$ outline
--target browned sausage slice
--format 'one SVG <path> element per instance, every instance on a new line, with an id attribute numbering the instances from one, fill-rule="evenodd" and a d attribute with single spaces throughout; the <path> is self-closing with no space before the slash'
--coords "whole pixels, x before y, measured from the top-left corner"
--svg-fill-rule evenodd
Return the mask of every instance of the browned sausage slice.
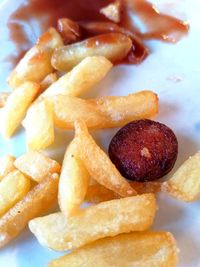
<path id="1" fill-rule="evenodd" d="M 177 139 L 175 135 L 171 129 L 165 125 L 151 120 L 142 120 L 134 121 L 126 125 L 118 131 L 111 141 L 109 148 L 109 155 L 112 161 L 116 166 L 123 176 L 129 179 L 142 182 L 147 181 L 155 180 L 162 177 L 170 171 L 173 167 L 177 158 L 178 150 L 178 144 Z"/>

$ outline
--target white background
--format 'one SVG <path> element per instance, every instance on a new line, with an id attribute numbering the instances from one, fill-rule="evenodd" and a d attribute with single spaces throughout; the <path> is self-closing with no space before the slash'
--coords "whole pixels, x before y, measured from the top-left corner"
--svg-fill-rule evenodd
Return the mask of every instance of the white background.
<path id="1" fill-rule="evenodd" d="M 123 95 L 144 89 L 150 89 L 158 93 L 160 101 L 160 110 L 157 119 L 159 121 L 165 123 L 175 131 L 179 142 L 179 156 L 175 167 L 171 174 L 186 159 L 200 149 L 200 57 L 199 53 L 200 31 L 200 2 L 197 0 L 173 0 L 154 1 L 163 10 L 171 14 L 175 14 L 181 18 L 189 20 L 191 27 L 189 35 L 185 38 L 175 45 L 161 43 L 153 41 L 147 43 L 151 50 L 151 55 L 140 66 L 121 66 L 115 67 L 107 77 L 91 93 L 92 96 L 103 95 Z M 159 195 L 159 207 L 153 229 L 171 231 L 177 240 L 178 246 L 180 249 L 180 267 L 200 267 L 200 202 L 188 204 L 182 203 L 165 195 Z M 40 246 L 36 240 L 30 233 L 27 228 L 20 236 L 8 246 L 0 251 L 0 266 L 19 267 L 42 267 L 51 259 L 59 256 L 60 254 L 49 250 Z M 8 10 L 15 9 L 23 0 L 18 1 L 3 1 L 0 5 L 0 46 L 1 50 L 0 57 L 1 64 L 0 73 L 0 90 L 4 91 L 8 89 L 6 85 L 6 78 L 9 72 L 9 65 L 3 59 L 9 53 L 14 51 L 14 46 L 7 41 L 6 20 L 9 14 Z M 16 135 L 9 141 L 5 141 L 0 136 L 0 154 L 11 153 L 17 156 L 23 153 L 25 149 L 24 133 L 21 128 Z M 57 159 L 62 159 L 62 154 L 66 146 L 73 135 L 72 133 L 65 133 L 61 131 L 57 133 L 56 143 L 47 152 Z M 106 131 L 99 131 L 93 134 L 98 142 L 101 143 L 106 151 L 111 138 L 117 129 Z"/>

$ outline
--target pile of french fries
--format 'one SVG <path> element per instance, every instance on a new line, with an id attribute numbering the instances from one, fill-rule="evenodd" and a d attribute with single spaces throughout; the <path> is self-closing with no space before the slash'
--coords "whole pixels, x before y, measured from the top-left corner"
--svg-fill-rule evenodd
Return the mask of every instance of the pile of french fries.
<path id="1" fill-rule="evenodd" d="M 154 220 L 157 208 L 155 193 L 160 192 L 165 192 L 183 201 L 193 201 L 200 198 L 200 152 L 188 159 L 167 182 L 150 182 L 140 183 L 127 181 L 114 166 L 108 156 L 96 143 L 90 134 L 88 129 L 97 129 L 119 127 L 133 120 L 154 117 L 158 111 L 158 96 L 152 91 L 142 91 L 125 96 L 117 97 L 113 96 L 87 99 L 79 98 L 102 80 L 112 67 L 112 63 L 104 56 L 111 53 L 113 49 L 104 47 L 103 55 L 97 55 L 92 51 L 85 51 L 85 43 L 75 47 L 76 53 L 70 53 L 63 45 L 63 41 L 56 29 L 52 28 L 40 37 L 36 45 L 27 52 L 11 74 L 8 80 L 9 84 L 14 90 L 10 93 L 1 93 L 0 98 L 0 113 L 1 121 L 0 132 L 6 138 L 11 137 L 22 123 L 26 132 L 26 139 L 28 152 L 18 158 L 8 155 L 0 158 L 0 247 L 4 246 L 19 234 L 27 224 L 40 243 L 49 248 L 59 251 L 73 250 L 73 252 L 51 262 L 48 266 L 54 267 L 71 266 L 85 266 L 89 267 L 98 266 L 166 266 L 171 267 L 176 265 L 178 261 L 178 251 L 173 235 L 167 232 L 154 232 L 149 230 Z M 52 144 L 55 138 L 54 127 L 65 129 L 75 129 L 75 137 L 67 147 L 62 165 L 39 152 Z M 51 208 L 58 201 L 60 211 L 43 217 L 38 217 Z M 67 58 L 69 53 L 71 57 L 68 66 L 63 65 L 64 54 Z M 114 51 L 119 58 L 121 50 L 115 47 Z M 81 207 L 85 201 L 89 203 L 85 208 Z M 69 71 L 61 74 L 59 70 Z M 60 60 L 57 54 L 62 55 Z"/>

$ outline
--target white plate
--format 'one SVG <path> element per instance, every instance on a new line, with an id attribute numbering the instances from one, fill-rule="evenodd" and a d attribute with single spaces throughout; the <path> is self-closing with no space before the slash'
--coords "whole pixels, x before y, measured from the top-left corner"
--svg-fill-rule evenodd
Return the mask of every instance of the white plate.
<path id="1" fill-rule="evenodd" d="M 185 38 L 175 45 L 161 43 L 153 41 L 148 43 L 151 49 L 151 54 L 140 66 L 121 66 L 115 67 L 107 77 L 93 90 L 92 95 L 125 95 L 129 93 L 143 89 L 151 89 L 158 93 L 160 101 L 160 111 L 157 120 L 166 124 L 174 130 L 177 136 L 179 143 L 179 156 L 174 170 L 186 159 L 200 149 L 200 90 L 199 86 L 200 78 L 199 34 L 200 30 L 200 21 L 199 16 L 200 2 L 195 0 L 179 0 L 173 1 L 167 0 L 159 1 L 153 0 L 159 7 L 169 13 L 173 13 L 184 19 L 186 18 L 190 21 L 191 29 L 189 35 Z M 153 228 L 159 230 L 165 230 L 170 231 L 174 234 L 180 249 L 180 267 L 196 267 L 200 266 L 200 211 L 200 202 L 188 204 L 182 203 L 171 198 L 165 195 L 159 195 L 159 208 Z M 53 252 L 40 246 L 36 240 L 27 229 L 15 240 L 8 246 L 0 251 L 0 266 L 19 267 L 40 267 L 44 266 L 52 259 L 60 256 L 60 253 Z M 8 10 L 15 9 L 23 0 L 18 1 L 3 1 L 0 7 L 0 22 L 1 32 L 0 36 L 1 52 L 0 58 L 1 62 L 0 77 L 0 83 L 2 91 L 6 89 L 6 78 L 9 72 L 9 67 L 3 59 L 9 51 L 14 51 L 13 45 L 6 41 L 7 37 L 6 20 L 9 14 Z M 8 153 L 12 153 L 17 156 L 21 154 L 25 151 L 24 137 L 24 130 L 20 130 L 11 140 L 7 141 L 0 138 L 0 154 Z M 71 133 L 58 132 L 56 147 L 55 145 L 48 151 L 55 158 L 61 158 L 65 147 L 72 135 Z M 99 131 L 95 133 L 95 137 L 103 146 L 106 149 L 111 138 L 117 129 L 110 131 Z M 62 139 L 63 135 L 68 138 Z"/>

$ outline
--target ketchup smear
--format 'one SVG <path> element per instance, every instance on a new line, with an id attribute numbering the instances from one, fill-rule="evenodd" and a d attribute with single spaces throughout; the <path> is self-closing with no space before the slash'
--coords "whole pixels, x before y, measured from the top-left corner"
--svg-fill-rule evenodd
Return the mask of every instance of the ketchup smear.
<path id="1" fill-rule="evenodd" d="M 10 57 L 12 64 L 16 64 L 26 51 L 35 43 L 38 36 L 32 31 L 31 39 L 27 34 L 23 25 L 31 25 L 31 21 L 33 20 L 43 21 L 40 25 L 42 32 L 53 26 L 56 27 L 58 19 L 65 17 L 73 20 L 79 23 L 80 26 L 88 23 L 89 22 L 105 22 L 113 23 L 100 12 L 100 9 L 114 2 L 116 0 L 30 0 L 25 4 L 20 6 L 10 17 L 7 24 L 10 32 L 10 39 L 15 43 L 17 50 L 17 56 Z M 126 63 L 136 64 L 141 62 L 148 54 L 148 50 L 143 43 L 143 40 L 154 39 L 170 42 L 177 42 L 189 31 L 189 25 L 185 22 L 171 16 L 160 13 L 151 3 L 145 0 L 119 0 L 121 5 L 120 14 L 120 22 L 116 24 L 132 34 L 133 47 L 127 58 Z M 145 24 L 146 32 L 141 32 L 134 24 L 134 17 L 138 18 Z M 81 37 L 83 39 L 88 38 L 88 33 L 86 29 Z M 99 34 L 99 32 L 93 32 L 92 36 Z M 105 32 L 109 32 L 108 28 Z"/>

